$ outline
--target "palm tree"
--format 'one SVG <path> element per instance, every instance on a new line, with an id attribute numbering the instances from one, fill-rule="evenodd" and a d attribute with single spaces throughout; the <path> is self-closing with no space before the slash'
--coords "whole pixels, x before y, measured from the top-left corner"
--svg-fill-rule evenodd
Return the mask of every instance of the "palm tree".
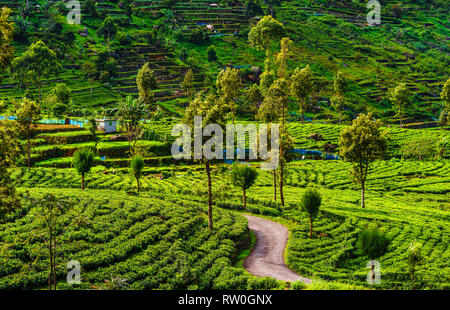
<path id="1" fill-rule="evenodd" d="M 148 116 L 150 112 L 148 110 L 146 105 L 138 100 L 128 96 L 124 100 L 120 102 L 118 108 L 115 108 L 116 116 L 120 122 L 125 128 L 128 135 L 129 147 L 130 154 L 134 156 L 136 143 L 142 132 L 142 127 L 140 122 Z"/>

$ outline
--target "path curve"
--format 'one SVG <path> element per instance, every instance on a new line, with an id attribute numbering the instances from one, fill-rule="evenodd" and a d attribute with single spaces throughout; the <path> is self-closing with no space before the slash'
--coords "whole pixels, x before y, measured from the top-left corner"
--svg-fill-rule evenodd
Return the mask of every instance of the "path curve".
<path id="1" fill-rule="evenodd" d="M 244 263 L 244 268 L 253 275 L 260 277 L 271 277 L 279 280 L 293 282 L 300 280 L 306 283 L 311 283 L 311 279 L 306 278 L 299 275 L 292 270 L 288 268 L 284 260 L 284 253 L 289 237 L 289 232 L 286 227 L 278 223 L 254 216 L 244 215 L 248 219 L 249 227 L 256 235 L 256 244 L 247 258 Z"/>

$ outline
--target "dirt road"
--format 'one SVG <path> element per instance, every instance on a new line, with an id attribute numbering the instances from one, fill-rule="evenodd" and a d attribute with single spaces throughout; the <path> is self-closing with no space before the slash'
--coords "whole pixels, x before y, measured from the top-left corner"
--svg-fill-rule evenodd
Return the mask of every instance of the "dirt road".
<path id="1" fill-rule="evenodd" d="M 311 283 L 310 279 L 302 277 L 287 267 L 284 260 L 284 253 L 287 243 L 289 235 L 288 229 L 283 225 L 267 220 L 253 216 L 245 215 L 248 220 L 250 229 L 255 233 L 257 240 L 254 248 L 244 263 L 244 268 L 253 275 L 260 277 L 272 277 L 279 280 L 292 282 L 300 280 L 306 283 Z"/>

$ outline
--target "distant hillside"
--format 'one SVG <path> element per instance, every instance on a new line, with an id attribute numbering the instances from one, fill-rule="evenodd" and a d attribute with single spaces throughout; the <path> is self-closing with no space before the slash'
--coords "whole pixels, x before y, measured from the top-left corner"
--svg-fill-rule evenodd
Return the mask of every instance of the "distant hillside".
<path id="1" fill-rule="evenodd" d="M 29 10 L 25 10 L 25 0 L 0 1 L 0 6 L 7 6 L 15 10 L 12 18 L 16 24 L 15 43 L 16 55 L 20 55 L 31 43 L 41 39 L 57 53 L 64 67 L 63 73 L 49 79 L 43 89 L 47 94 L 56 82 L 64 82 L 72 89 L 74 96 L 72 116 L 81 116 L 90 111 L 105 111 L 126 95 L 137 95 L 136 73 L 147 60 L 158 77 L 159 84 L 155 94 L 165 112 L 180 115 L 188 102 L 179 86 L 189 68 L 194 68 L 196 89 L 208 89 L 220 69 L 226 66 L 242 67 L 242 74 L 248 82 L 255 82 L 250 67 L 263 67 L 265 54 L 248 47 L 246 34 L 261 16 L 270 12 L 287 27 L 287 35 L 294 40 L 294 51 L 291 56 L 290 69 L 310 64 L 317 76 L 315 101 L 322 112 L 320 119 L 337 118 L 329 103 L 333 77 L 340 69 L 350 81 L 349 94 L 349 105 L 344 118 L 350 121 L 355 113 L 366 110 L 374 111 L 380 117 L 395 123 L 394 113 L 387 98 L 387 91 L 404 81 L 413 93 L 413 107 L 408 113 L 411 122 L 435 120 L 439 115 L 442 103 L 439 96 L 443 83 L 449 76 L 450 59 L 449 52 L 450 25 L 448 1 L 381 1 L 381 25 L 374 27 L 367 25 L 366 16 L 368 12 L 365 1 L 260 1 L 219 1 L 203 0 L 181 1 L 161 0 L 129 1 L 82 1 L 81 25 L 68 25 L 66 19 L 67 11 L 63 1 L 41 0 L 29 0 Z M 3 72 L 0 88 L 0 98 L 21 98 L 25 92 Z M 105 39 L 98 36 L 97 30 L 107 15 L 113 18 L 118 28 L 116 36 L 111 40 L 109 50 Z M 87 64 L 98 65 L 106 54 L 105 60 L 94 79 L 86 73 Z M 214 45 L 218 61 L 208 61 L 207 49 Z M 312 111 L 307 116 L 314 118 Z"/>

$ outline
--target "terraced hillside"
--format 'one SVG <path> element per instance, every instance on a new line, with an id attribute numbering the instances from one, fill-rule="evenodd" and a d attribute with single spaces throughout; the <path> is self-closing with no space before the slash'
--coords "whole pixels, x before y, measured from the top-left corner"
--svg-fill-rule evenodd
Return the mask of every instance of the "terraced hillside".
<path id="1" fill-rule="evenodd" d="M 177 200 L 171 201 L 162 197 L 146 196 L 131 200 L 124 193 L 108 191 L 91 191 L 85 194 L 79 191 L 59 190 L 48 190 L 33 188 L 30 193 L 37 199 L 50 192 L 69 202 L 70 208 L 60 220 L 69 228 L 58 232 L 60 240 L 57 259 L 58 289 L 68 289 L 67 283 L 59 280 L 65 278 L 67 260 L 77 259 L 82 265 L 83 284 L 77 288 L 88 289 L 187 289 L 201 289 L 212 288 L 220 285 L 220 273 L 229 271 L 236 256 L 238 247 L 245 242 L 248 232 L 245 219 L 225 211 L 216 211 L 215 216 L 217 230 L 213 232 L 208 230 L 203 207 L 196 202 L 179 205 Z M 23 209 L 21 214 L 13 218 L 12 226 L 2 225 L 0 229 L 0 243 L 3 248 L 13 246 L 7 259 L 2 259 L 0 263 L 0 289 L 44 289 L 48 282 L 47 262 L 42 256 L 45 251 L 45 246 L 38 236 L 44 233 L 36 220 L 43 211 L 30 205 Z M 24 257 L 24 251 L 31 254 Z M 29 235 L 32 230 L 35 237 Z"/>
<path id="2" fill-rule="evenodd" d="M 361 209 L 358 205 L 360 197 L 359 187 L 351 182 L 348 173 L 349 165 L 341 162 L 304 161 L 290 165 L 285 188 L 287 204 L 285 209 L 273 201 L 272 174 L 260 172 L 255 186 L 249 190 L 247 212 L 269 216 L 288 226 L 291 232 L 287 255 L 288 265 L 300 274 L 319 280 L 330 280 L 365 287 L 368 258 L 357 253 L 356 241 L 359 231 L 369 225 L 377 225 L 387 232 L 390 241 L 386 254 L 377 259 L 381 264 L 382 288 L 408 289 L 410 285 L 409 274 L 406 262 L 406 250 L 411 241 L 416 240 L 424 244 L 423 248 L 425 260 L 418 270 L 417 288 L 447 288 L 450 282 L 447 260 L 450 253 L 448 247 L 450 235 L 449 226 L 450 165 L 445 162 L 422 162 L 414 161 L 394 162 L 380 161 L 375 164 L 367 182 L 367 209 Z M 125 202 L 125 208 L 139 208 L 140 201 L 163 199 L 159 211 L 168 204 L 182 200 L 186 210 L 205 201 L 206 188 L 198 185 L 205 183 L 202 167 L 179 165 L 175 167 L 148 168 L 142 181 L 143 196 L 134 203 Z M 86 178 L 89 194 L 80 196 L 81 201 L 88 199 L 96 206 L 103 200 L 101 209 L 95 208 L 100 220 L 103 216 L 119 214 L 110 205 L 121 199 L 122 192 L 135 189 L 135 182 L 127 171 L 118 169 L 114 174 L 111 170 L 94 172 Z M 80 177 L 72 170 L 38 168 L 31 171 L 17 170 L 13 175 L 16 184 L 23 189 L 45 191 L 72 193 L 80 186 Z M 227 165 L 214 167 L 213 175 L 214 208 L 219 227 L 225 214 L 221 209 L 229 209 L 242 211 L 241 192 L 231 185 Z M 306 214 L 300 211 L 298 203 L 303 191 L 312 185 L 318 188 L 323 197 L 322 211 L 315 223 L 315 235 L 313 239 L 308 238 L 309 227 Z M 107 278 L 114 268 L 87 269 L 90 279 Z M 121 276 L 132 279 L 137 276 L 136 286 L 142 285 L 140 273 L 133 269 L 125 268 Z M 7 242 L 10 228 L 2 232 L 3 242 Z M 98 266 L 97 259 L 92 258 L 92 264 Z M 89 240 L 80 236 L 76 240 Z M 155 212 L 147 207 L 145 212 Z M 241 221 L 236 217 L 236 226 Z M 194 216 L 189 222 L 193 224 Z"/>

